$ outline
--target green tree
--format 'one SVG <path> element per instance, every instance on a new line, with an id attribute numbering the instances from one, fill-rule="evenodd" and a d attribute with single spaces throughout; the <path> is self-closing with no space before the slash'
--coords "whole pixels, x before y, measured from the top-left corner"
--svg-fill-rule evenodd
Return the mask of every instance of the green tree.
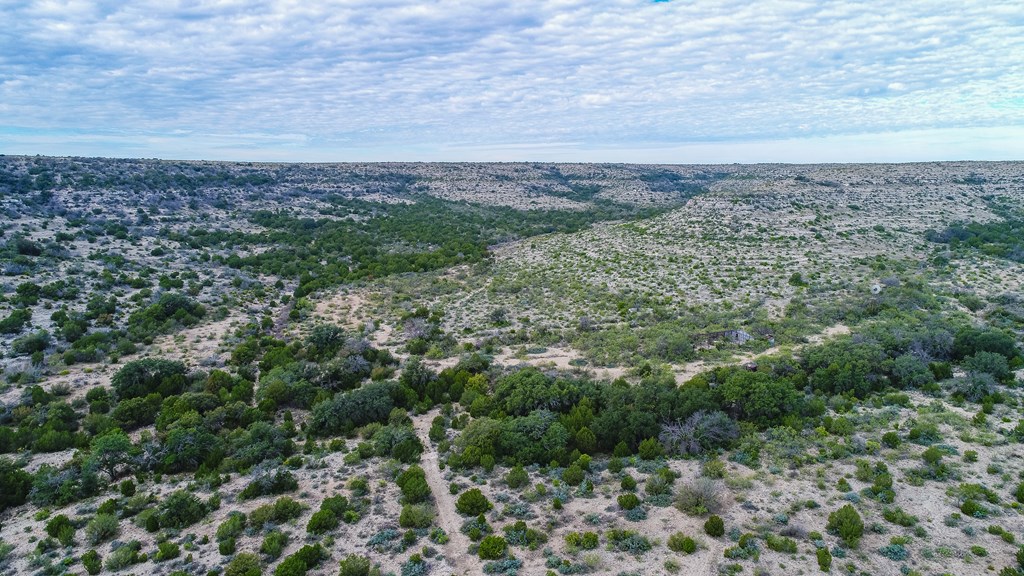
<path id="1" fill-rule="evenodd" d="M 130 464 L 136 451 L 129 437 L 120 428 L 115 428 L 93 439 L 90 448 L 89 460 L 100 470 L 106 473 L 111 481 L 116 480 L 125 472 L 125 468 Z"/>

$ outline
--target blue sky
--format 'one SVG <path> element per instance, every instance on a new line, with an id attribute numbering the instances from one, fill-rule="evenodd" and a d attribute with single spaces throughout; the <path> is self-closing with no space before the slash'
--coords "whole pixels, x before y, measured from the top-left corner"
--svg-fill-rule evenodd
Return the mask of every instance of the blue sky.
<path id="1" fill-rule="evenodd" d="M 672 162 L 736 162 L 901 161 L 963 159 L 1024 159 L 1024 1 L 804 1 L 795 0 L 722 1 L 674 0 L 668 2 L 579 0 L 451 1 L 138 1 L 92 2 L 81 0 L 0 2 L 0 153 L 290 161 L 433 160 Z"/>

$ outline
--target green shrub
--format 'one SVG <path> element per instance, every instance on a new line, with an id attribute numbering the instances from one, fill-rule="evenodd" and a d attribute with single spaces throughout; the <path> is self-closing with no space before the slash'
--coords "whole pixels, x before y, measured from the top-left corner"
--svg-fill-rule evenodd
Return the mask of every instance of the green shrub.
<path id="1" fill-rule="evenodd" d="M 820 570 L 824 572 L 829 572 L 832 564 L 832 555 L 827 548 L 819 548 L 816 552 L 817 560 Z"/>
<path id="2" fill-rule="evenodd" d="M 567 545 L 571 548 L 579 548 L 587 550 L 591 550 L 597 548 L 599 544 L 599 538 L 597 534 L 593 532 L 586 532 L 582 533 L 576 532 L 571 532 L 566 534 L 564 538 Z"/>
<path id="3" fill-rule="evenodd" d="M 236 511 L 232 511 L 217 529 L 215 536 L 218 541 L 222 541 L 230 539 L 235 539 L 242 534 L 245 528 L 247 520 L 245 514 Z"/>
<path id="4" fill-rule="evenodd" d="M 496 560 L 502 558 L 506 553 L 508 546 L 507 541 L 501 536 L 490 535 L 483 538 L 479 545 L 478 556 L 484 560 Z"/>
<path id="5" fill-rule="evenodd" d="M 430 526 L 434 519 L 434 513 L 429 505 L 415 505 L 407 504 L 402 507 L 399 519 L 399 525 L 404 528 L 426 528 Z"/>
<path id="6" fill-rule="evenodd" d="M 607 531 L 607 538 L 611 549 L 623 552 L 627 552 L 638 556 L 651 549 L 652 545 L 647 538 L 633 531 L 627 530 L 616 530 L 615 529 Z"/>
<path id="7" fill-rule="evenodd" d="M 427 500 L 431 497 L 431 492 L 425 478 L 425 474 L 421 467 L 414 465 L 401 473 L 396 480 L 401 490 L 403 503 L 410 504 L 415 504 L 423 502 Z"/>
<path id="8" fill-rule="evenodd" d="M 521 465 L 517 465 L 508 472 L 505 477 L 505 481 L 508 486 L 513 489 L 518 489 L 526 486 L 529 482 L 529 474 Z"/>
<path id="9" fill-rule="evenodd" d="M 642 460 L 653 460 L 659 458 L 663 453 L 663 449 L 661 444 L 656 438 L 649 438 L 640 442 L 638 450 L 638 454 Z"/>
<path id="10" fill-rule="evenodd" d="M 249 516 L 249 524 L 255 529 L 261 529 L 266 523 L 282 524 L 299 517 L 307 507 L 289 497 L 281 497 L 275 503 L 261 506 L 254 510 Z"/>
<path id="11" fill-rule="evenodd" d="M 335 529 L 339 524 L 339 520 L 333 511 L 326 509 L 321 509 L 312 515 L 307 524 L 307 532 L 314 534 L 323 534 Z"/>
<path id="12" fill-rule="evenodd" d="M 279 469 L 272 472 L 262 474 L 254 479 L 243 489 L 239 495 L 239 500 L 245 500 L 267 495 L 274 495 L 296 490 L 299 486 L 294 476 L 289 470 L 283 469 Z"/>
<path id="13" fill-rule="evenodd" d="M 468 516 L 476 516 L 484 513 L 492 509 L 493 505 L 479 489 L 473 488 L 461 494 L 456 502 L 456 508 L 459 513 Z"/>
<path id="14" fill-rule="evenodd" d="M 178 490 L 169 495 L 159 507 L 160 513 L 159 523 L 161 527 L 166 527 L 180 529 L 188 527 L 202 519 L 208 513 L 207 506 L 196 496 L 183 490 Z"/>
<path id="15" fill-rule="evenodd" d="M 131 565 L 145 561 L 145 555 L 140 555 L 141 543 L 137 541 L 133 540 L 113 550 L 105 562 L 105 566 L 108 570 L 115 571 L 121 570 Z"/>
<path id="16" fill-rule="evenodd" d="M 891 448 L 896 448 L 900 446 L 901 440 L 898 434 L 893 431 L 884 433 L 882 437 L 882 442 L 886 447 Z"/>
<path id="17" fill-rule="evenodd" d="M 287 534 L 278 530 L 274 530 L 269 532 L 265 535 L 260 548 L 260 552 L 266 555 L 271 559 L 277 559 L 281 554 L 288 543 L 289 539 Z"/>
<path id="18" fill-rule="evenodd" d="M 174 559 L 180 556 L 180 547 L 175 543 L 168 541 L 158 543 L 158 551 L 154 558 L 158 562 Z"/>
<path id="19" fill-rule="evenodd" d="M 633 493 L 618 495 L 617 499 L 618 505 L 625 510 L 632 510 L 640 506 L 641 502 L 639 498 Z"/>
<path id="20" fill-rule="evenodd" d="M 773 534 L 768 534 L 765 539 L 765 543 L 768 548 L 776 552 L 794 554 L 797 552 L 797 543 L 793 539 Z"/>
<path id="21" fill-rule="evenodd" d="M 562 472 L 562 479 L 568 486 L 577 486 L 582 483 L 585 478 L 585 473 L 578 465 L 574 463 Z"/>
<path id="22" fill-rule="evenodd" d="M 87 523 L 85 529 L 87 541 L 93 546 L 111 539 L 115 537 L 119 531 L 118 520 L 116 516 L 109 514 L 97 514 L 94 518 Z"/>
<path id="23" fill-rule="evenodd" d="M 893 508 L 883 508 L 883 517 L 888 521 L 901 526 L 906 527 L 914 526 L 918 521 L 917 517 L 908 514 L 898 507 Z"/>
<path id="24" fill-rule="evenodd" d="M 704 524 L 705 533 L 712 537 L 719 537 L 723 536 L 725 532 L 723 519 L 716 515 L 711 515 Z"/>
<path id="25" fill-rule="evenodd" d="M 839 536 L 849 547 L 856 547 L 863 534 L 864 527 L 862 519 L 856 509 L 852 505 L 848 504 L 829 515 L 827 526 L 828 531 Z"/>
<path id="26" fill-rule="evenodd" d="M 340 561 L 340 570 L 338 576 L 371 576 L 374 574 L 379 574 L 380 571 L 373 568 L 370 559 L 366 557 L 350 554 Z"/>
<path id="27" fill-rule="evenodd" d="M 696 551 L 697 547 L 696 541 L 692 538 L 678 531 L 670 536 L 667 543 L 670 550 L 681 553 L 692 554 Z"/>
<path id="28" fill-rule="evenodd" d="M 262 576 L 262 567 L 258 556 L 251 553 L 240 553 L 233 558 L 225 568 L 223 576 Z"/>
<path id="29" fill-rule="evenodd" d="M 88 574 L 94 576 L 98 574 L 102 571 L 102 558 L 96 550 L 90 550 L 81 556 L 81 560 Z"/>
<path id="30" fill-rule="evenodd" d="M 76 529 L 67 516 L 61 514 L 50 519 L 46 524 L 45 529 L 48 535 L 58 539 L 62 546 L 69 546 L 73 544 L 74 536 Z"/>

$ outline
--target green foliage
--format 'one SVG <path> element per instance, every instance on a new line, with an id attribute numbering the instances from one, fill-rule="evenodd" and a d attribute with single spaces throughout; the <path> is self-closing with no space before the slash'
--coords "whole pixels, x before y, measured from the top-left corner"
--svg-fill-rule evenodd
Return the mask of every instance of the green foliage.
<path id="1" fill-rule="evenodd" d="M 617 496 L 617 502 L 620 508 L 624 510 L 632 510 L 640 506 L 641 502 L 639 498 L 634 493 L 628 493 Z"/>
<path id="2" fill-rule="evenodd" d="M 659 458 L 663 452 L 661 444 L 654 438 L 648 438 L 640 442 L 638 449 L 638 454 L 642 460 L 653 460 Z"/>
<path id="3" fill-rule="evenodd" d="M 819 568 L 822 572 L 829 572 L 832 564 L 832 555 L 827 548 L 820 548 L 816 550 L 816 555 Z"/>
<path id="4" fill-rule="evenodd" d="M 706 534 L 712 537 L 722 537 L 725 533 L 724 522 L 722 518 L 716 515 L 711 515 L 704 524 L 704 530 Z"/>
<path id="5" fill-rule="evenodd" d="M 518 489 L 527 485 L 530 479 L 527 471 L 520 465 L 516 465 L 505 475 L 505 481 L 508 486 L 513 489 Z"/>
<path id="6" fill-rule="evenodd" d="M 889 448 L 896 448 L 901 444 L 901 440 L 897 432 L 891 431 L 888 432 L 884 433 L 881 439 L 884 445 Z"/>
<path id="7" fill-rule="evenodd" d="M 396 482 L 400 488 L 402 493 L 402 501 L 407 504 L 415 504 L 427 501 L 431 496 L 431 492 L 429 486 L 426 481 L 425 474 L 422 468 L 417 465 L 413 465 L 401 473 L 396 480 Z"/>
<path id="8" fill-rule="evenodd" d="M 57 539 L 64 546 L 69 546 L 73 544 L 74 536 L 76 528 L 69 518 L 65 515 L 61 514 L 51 518 L 45 526 L 46 533 L 50 536 Z"/>
<path id="9" fill-rule="evenodd" d="M 227 518 L 221 523 L 216 532 L 215 536 L 218 541 L 221 541 L 238 538 L 243 532 L 246 526 L 247 520 L 246 515 L 240 512 L 233 511 L 228 513 Z"/>
<path id="10" fill-rule="evenodd" d="M 129 362 L 120 368 L 111 379 L 111 383 L 119 400 L 144 397 L 153 393 L 157 393 L 164 397 L 181 393 L 184 387 L 186 368 L 182 362 L 155 358 L 146 358 Z"/>
<path id="11" fill-rule="evenodd" d="M 480 543 L 478 551 L 478 556 L 484 560 L 496 560 L 502 558 L 506 553 L 508 546 L 507 541 L 501 536 L 490 535 L 483 538 Z"/>
<path id="12" fill-rule="evenodd" d="M 299 487 L 294 475 L 289 470 L 283 469 L 277 469 L 272 471 L 265 471 L 255 476 L 251 482 L 239 493 L 239 499 L 244 500 L 267 495 L 274 495 L 295 490 Z"/>
<path id="13" fill-rule="evenodd" d="M 339 564 L 340 568 L 338 576 L 370 576 L 379 575 L 379 570 L 373 568 L 370 558 L 351 554 L 341 560 Z"/>
<path id="14" fill-rule="evenodd" d="M 829 514 L 827 526 L 828 531 L 839 536 L 841 540 L 850 547 L 856 547 L 860 539 L 863 535 L 864 525 L 860 515 L 852 505 L 848 504 Z"/>
<path id="15" fill-rule="evenodd" d="M 180 556 L 180 547 L 175 543 L 168 541 L 158 543 L 158 551 L 154 558 L 156 562 L 161 562 L 174 559 Z"/>
<path id="16" fill-rule="evenodd" d="M 145 561 L 145 555 L 140 554 L 141 544 L 139 541 L 133 540 L 116 548 L 112 551 L 105 562 L 105 566 L 108 570 L 115 571 L 119 571 L 132 565 Z"/>
<path id="17" fill-rule="evenodd" d="M 284 549 L 288 545 L 289 538 L 287 534 L 279 530 L 273 530 L 265 534 L 260 547 L 260 552 L 264 554 L 271 560 L 276 559 L 280 556 Z"/>
<path id="18" fill-rule="evenodd" d="M 86 524 L 85 529 L 86 537 L 89 544 L 94 546 L 98 544 L 114 538 L 119 532 L 119 523 L 117 517 L 111 514 L 98 514 Z"/>
<path id="19" fill-rule="evenodd" d="M 568 486 L 577 486 L 582 483 L 585 478 L 585 473 L 578 465 L 573 464 L 562 472 L 562 479 Z"/>
<path id="20" fill-rule="evenodd" d="M 697 549 L 696 541 L 692 538 L 680 532 L 676 532 L 669 537 L 667 544 L 668 548 L 676 552 L 688 554 L 693 554 Z"/>
<path id="21" fill-rule="evenodd" d="M 404 528 L 427 528 L 432 524 L 434 517 L 434 513 L 430 506 L 426 505 L 406 504 L 402 507 L 399 519 L 399 525 Z"/>
<path id="22" fill-rule="evenodd" d="M 325 436 L 343 434 L 372 422 L 386 422 L 399 392 L 397 382 L 372 382 L 352 391 L 339 393 L 330 400 L 317 404 L 313 409 L 310 420 L 310 430 L 314 435 Z"/>
<path id="23" fill-rule="evenodd" d="M 328 509 L 321 509 L 312 515 L 307 524 L 307 531 L 313 534 L 320 535 L 335 529 L 339 525 L 340 521 L 335 513 Z"/>
<path id="24" fill-rule="evenodd" d="M 14 309 L 7 317 L 0 321 L 0 334 L 15 334 L 21 331 L 24 326 L 30 323 L 32 315 L 30 310 L 23 308 Z"/>
<path id="25" fill-rule="evenodd" d="M 459 513 L 468 516 L 474 516 L 482 514 L 492 509 L 493 505 L 478 488 L 473 488 L 461 494 L 456 502 L 456 508 Z"/>
<path id="26" fill-rule="evenodd" d="M 249 553 L 240 553 L 235 556 L 224 569 L 224 576 L 262 576 L 262 568 L 259 557 L 255 554 Z"/>
<path id="27" fill-rule="evenodd" d="M 897 507 L 888 508 L 883 508 L 883 518 L 890 522 L 901 526 L 908 527 L 914 526 L 918 521 L 917 517 L 906 513 L 901 509 Z"/>
<path id="28" fill-rule="evenodd" d="M 645 537 L 633 531 L 613 529 L 608 531 L 606 535 L 611 549 L 639 556 L 652 548 L 651 542 Z"/>
<path id="29" fill-rule="evenodd" d="M 81 560 L 84 567 L 89 575 L 94 576 L 98 574 L 102 571 L 102 558 L 96 550 L 90 550 L 82 555 Z"/>
<path id="30" fill-rule="evenodd" d="M 198 497 L 184 490 L 179 490 L 170 494 L 159 506 L 160 514 L 159 518 L 160 526 L 179 529 L 188 527 L 205 517 L 208 512 L 207 506 Z"/>
<path id="31" fill-rule="evenodd" d="M 878 550 L 879 554 L 893 561 L 903 561 L 909 557 L 909 553 L 904 545 L 900 544 L 890 544 L 883 547 Z"/>
<path id="32" fill-rule="evenodd" d="M 795 540 L 786 537 L 773 534 L 768 534 L 765 538 L 765 543 L 768 548 L 774 551 L 782 553 L 795 554 L 797 551 L 797 544 Z"/>
<path id="33" fill-rule="evenodd" d="M 249 525 L 255 529 L 260 529 L 265 525 L 269 523 L 278 524 L 283 524 L 300 516 L 302 512 L 306 507 L 300 503 L 288 497 L 281 497 L 272 504 L 263 505 L 254 510 L 249 516 Z"/>
<path id="34" fill-rule="evenodd" d="M 597 533 L 591 532 L 569 532 L 564 537 L 567 546 L 571 549 L 575 548 L 587 550 L 591 550 L 597 548 L 599 544 L 599 538 Z"/>
<path id="35" fill-rule="evenodd" d="M 200 304 L 187 296 L 178 293 L 164 292 L 153 303 L 129 316 L 127 324 L 129 334 L 135 341 L 149 339 L 158 334 L 171 332 L 184 327 L 192 326 L 199 323 L 206 313 L 205 308 Z"/>
<path id="36" fill-rule="evenodd" d="M 925 238 L 932 242 L 949 244 L 952 250 L 975 250 L 987 255 L 1024 263 L 1024 221 L 1017 219 L 1009 219 L 1004 221 L 955 223 L 940 232 L 933 230 L 926 231 Z"/>

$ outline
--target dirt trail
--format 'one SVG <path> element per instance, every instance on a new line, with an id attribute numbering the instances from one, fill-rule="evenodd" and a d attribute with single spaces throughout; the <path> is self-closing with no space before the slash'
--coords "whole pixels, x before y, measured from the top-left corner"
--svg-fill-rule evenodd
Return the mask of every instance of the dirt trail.
<path id="1" fill-rule="evenodd" d="M 778 353 L 782 350 L 782 346 L 774 346 L 759 353 L 747 353 L 734 355 L 728 361 L 710 361 L 700 360 L 680 365 L 673 365 L 677 384 L 682 384 L 699 374 L 718 366 L 741 364 Z M 807 346 L 820 344 L 839 335 L 848 334 L 851 330 L 844 324 L 840 323 L 828 327 L 821 332 L 807 337 L 807 342 L 790 347 L 791 351 L 796 352 Z"/>
<path id="2" fill-rule="evenodd" d="M 453 498 L 449 495 L 448 483 L 442 478 L 438 463 L 438 454 L 428 435 L 431 421 L 438 415 L 437 409 L 412 419 L 418 436 L 425 448 L 420 464 L 425 473 L 426 480 L 434 497 L 437 511 L 437 523 L 449 537 L 448 543 L 444 545 L 446 561 L 457 576 L 482 573 L 482 567 L 467 551 L 470 546 L 470 539 L 460 531 L 462 519 L 456 510 Z"/>

